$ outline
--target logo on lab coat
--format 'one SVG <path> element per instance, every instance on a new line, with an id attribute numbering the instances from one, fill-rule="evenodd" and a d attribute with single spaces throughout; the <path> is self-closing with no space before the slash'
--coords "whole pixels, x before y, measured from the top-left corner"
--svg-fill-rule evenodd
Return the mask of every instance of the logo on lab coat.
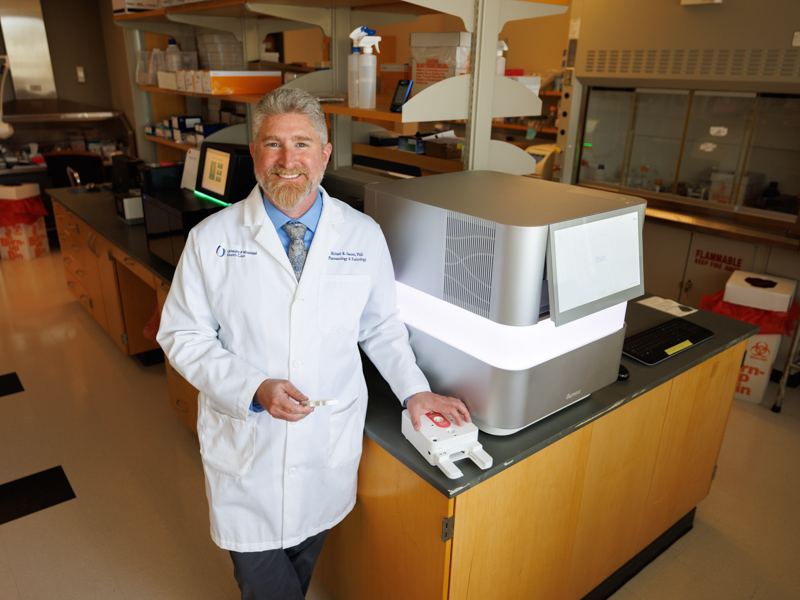
<path id="1" fill-rule="evenodd" d="M 218 257 L 239 258 L 244 258 L 250 256 L 257 256 L 258 252 L 256 251 L 245 250 L 229 249 L 223 248 L 220 244 L 216 250 L 216 254 Z"/>

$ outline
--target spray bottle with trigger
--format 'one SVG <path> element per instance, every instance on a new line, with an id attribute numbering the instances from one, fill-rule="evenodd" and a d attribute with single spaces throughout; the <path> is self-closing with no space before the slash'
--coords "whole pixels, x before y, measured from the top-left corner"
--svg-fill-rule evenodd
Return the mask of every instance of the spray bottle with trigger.
<path id="1" fill-rule="evenodd" d="M 508 51 L 508 47 L 505 41 L 499 40 L 497 44 L 496 74 L 502 76 L 506 75 L 505 74 L 506 59 L 503 53 L 504 51 Z"/>
<path id="2" fill-rule="evenodd" d="M 348 57 L 348 106 L 354 108 L 359 106 L 359 62 L 361 49 L 359 46 L 360 40 L 368 35 L 370 30 L 366 27 L 359 27 L 352 32 L 349 37 L 353 40 L 352 52 Z"/>
<path id="3" fill-rule="evenodd" d="M 359 92 L 359 108 L 374 109 L 376 105 L 377 58 L 373 52 L 373 46 L 378 53 L 379 49 L 378 44 L 382 38 L 374 35 L 376 31 L 365 28 L 368 34 L 361 38 L 358 45 L 362 49 L 362 53 L 359 58 L 359 80 L 358 84 Z"/>

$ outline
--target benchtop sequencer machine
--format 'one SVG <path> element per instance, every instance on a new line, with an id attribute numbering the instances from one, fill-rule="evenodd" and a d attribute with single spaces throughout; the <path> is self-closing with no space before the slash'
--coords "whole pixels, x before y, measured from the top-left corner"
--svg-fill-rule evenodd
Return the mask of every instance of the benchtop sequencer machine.
<path id="1" fill-rule="evenodd" d="M 639 198 L 491 171 L 467 171 L 366 185 L 365 210 L 382 226 L 395 268 L 400 318 L 406 323 L 415 354 L 434 391 L 464 399 L 479 429 L 494 435 L 509 435 L 589 395 L 617 379 L 625 330 L 626 302 L 643 294 L 642 231 L 646 203 Z"/>

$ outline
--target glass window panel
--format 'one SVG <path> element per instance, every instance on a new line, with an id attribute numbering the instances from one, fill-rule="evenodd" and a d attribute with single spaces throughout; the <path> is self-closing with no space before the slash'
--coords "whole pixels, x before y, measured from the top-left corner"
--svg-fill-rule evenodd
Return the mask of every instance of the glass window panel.
<path id="1" fill-rule="evenodd" d="M 682 138 L 686 121 L 690 95 L 688 91 L 650 90 L 637 90 L 635 102 L 632 142 L 623 185 L 660 192 L 671 192 L 678 166 Z"/>
<path id="2" fill-rule="evenodd" d="M 737 170 L 742 160 L 746 133 L 752 118 L 756 99 L 754 94 L 745 94 L 714 92 L 695 92 L 690 110 L 683 152 L 681 158 L 679 180 L 676 190 L 677 194 L 706 200 L 719 204 L 737 204 L 737 199 L 733 191 Z"/>
<path id="3" fill-rule="evenodd" d="M 759 98 L 751 144 L 748 153 L 747 161 L 740 187 L 744 190 L 738 194 L 745 206 L 794 215 L 798 215 L 798 195 L 800 195 L 800 96 L 775 96 L 763 95 Z"/>
<path id="4" fill-rule="evenodd" d="M 584 127 L 579 176 L 578 182 L 601 181 L 618 184 L 621 177 L 624 158 L 626 140 L 634 92 L 630 90 L 613 90 L 591 89 L 588 99 Z"/>

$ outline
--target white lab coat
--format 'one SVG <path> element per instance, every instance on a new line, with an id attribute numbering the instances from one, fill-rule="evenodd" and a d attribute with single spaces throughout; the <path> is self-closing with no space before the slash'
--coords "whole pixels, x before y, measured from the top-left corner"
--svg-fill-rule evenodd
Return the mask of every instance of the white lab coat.
<path id="1" fill-rule="evenodd" d="M 191 230 L 162 313 L 158 340 L 175 369 L 199 390 L 198 432 L 209 500 L 212 538 L 223 549 L 245 552 L 290 547 L 340 522 L 354 506 L 367 398 L 357 343 L 379 369 L 399 399 L 430 389 L 413 356 L 405 326 L 397 317 L 393 268 L 383 234 L 373 220 L 323 192 L 323 208 L 299 284 L 256 187 L 248 198 L 209 217 Z M 320 407 L 297 424 L 275 419 L 266 412 L 252 413 L 250 406 L 257 388 L 267 378 L 287 379 L 311 399 L 337 398 L 338 405 Z"/>

